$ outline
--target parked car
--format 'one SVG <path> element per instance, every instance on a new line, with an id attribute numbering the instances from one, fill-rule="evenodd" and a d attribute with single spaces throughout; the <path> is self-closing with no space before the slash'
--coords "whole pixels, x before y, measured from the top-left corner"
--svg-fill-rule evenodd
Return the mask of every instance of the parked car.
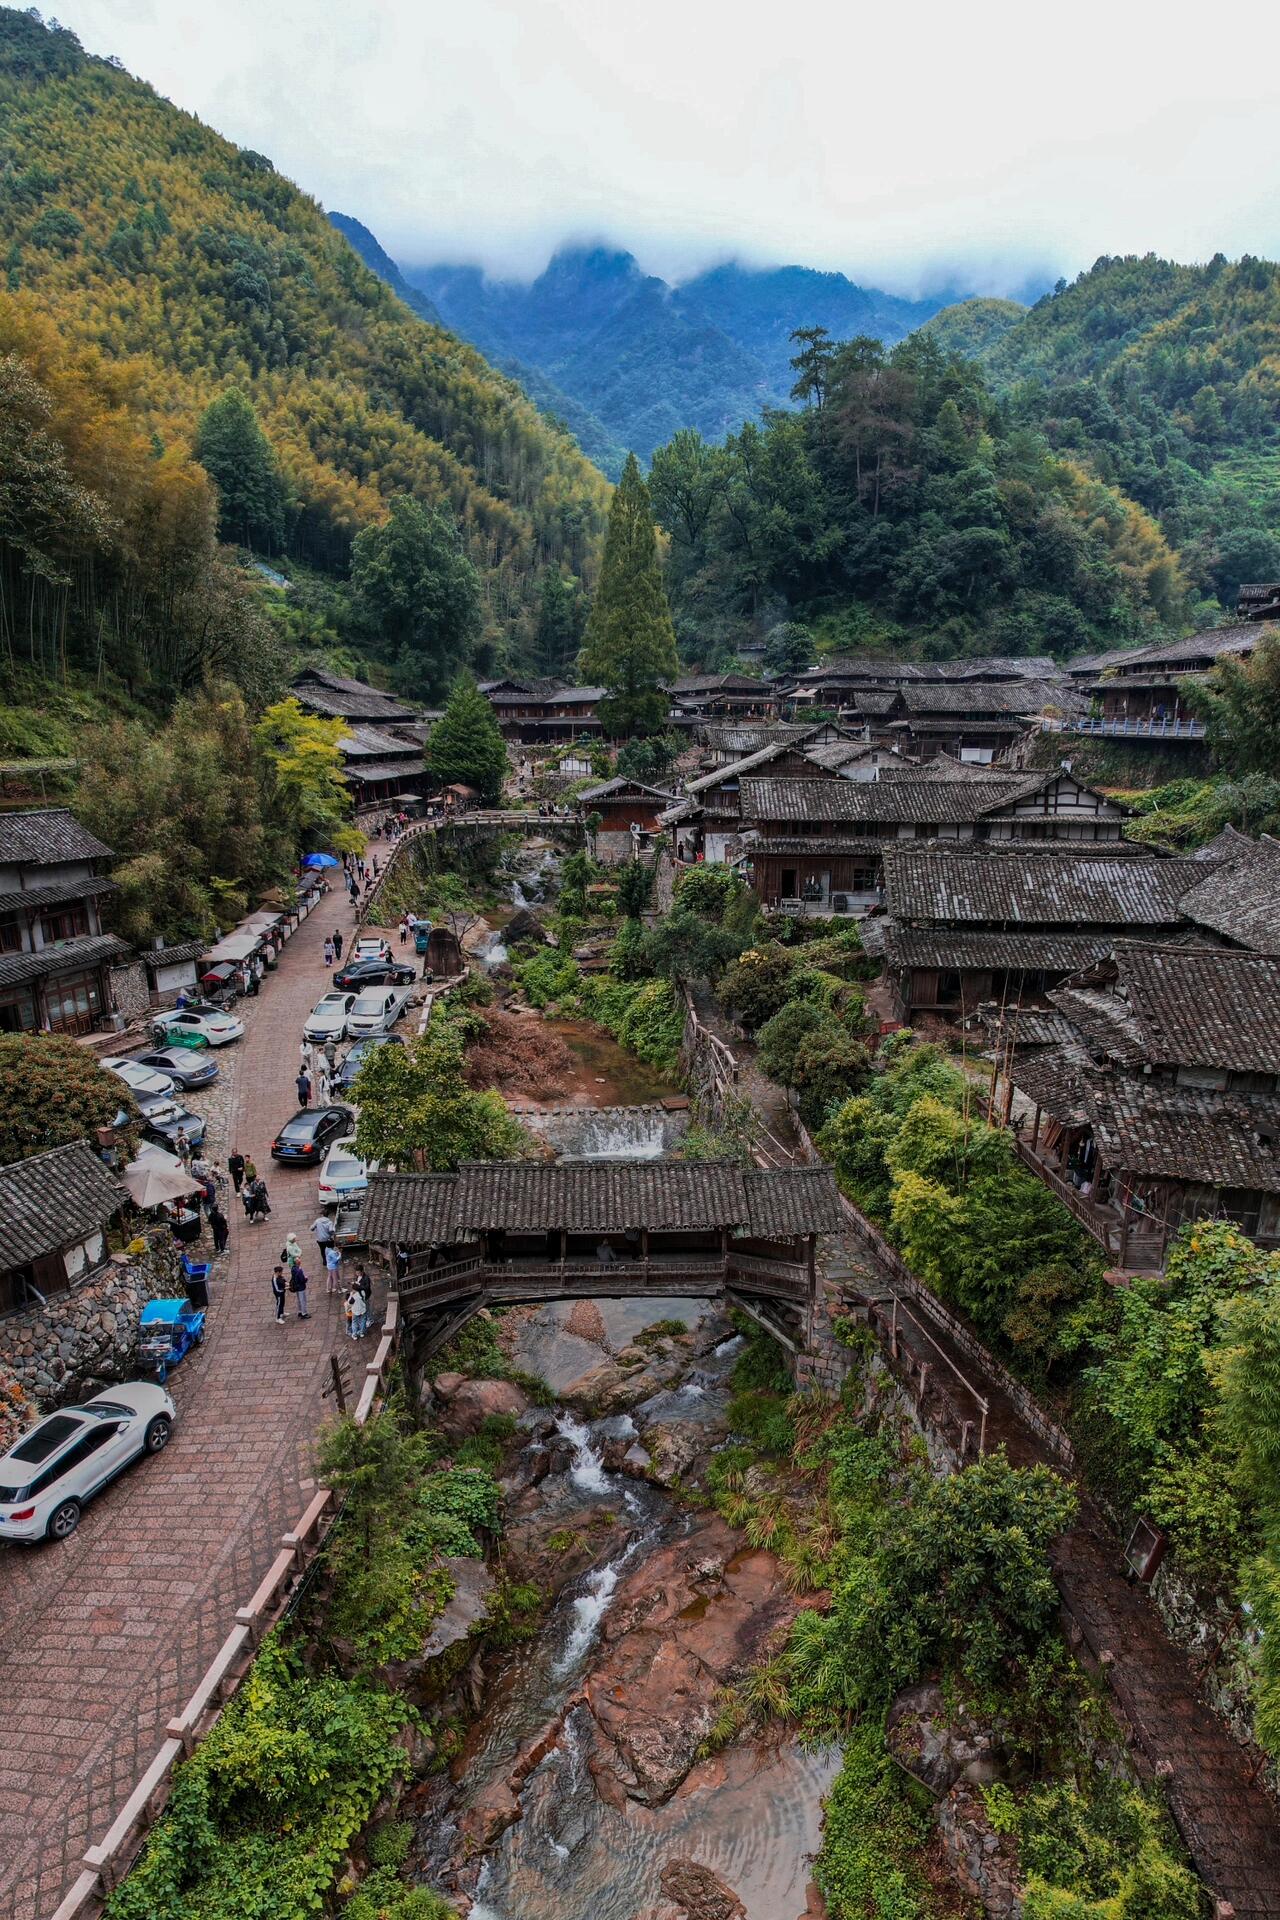
<path id="1" fill-rule="evenodd" d="M 320 1170 L 319 1179 L 319 1200 L 322 1207 L 334 1206 L 344 1199 L 366 1191 L 369 1172 L 377 1170 L 379 1163 L 375 1160 L 367 1163 L 358 1157 L 349 1142 L 343 1140 L 331 1148 Z"/>
<path id="2" fill-rule="evenodd" d="M 193 1152 L 198 1151 L 205 1137 L 206 1125 L 202 1118 L 172 1098 L 139 1100 L 143 1137 L 171 1151 L 176 1152 L 178 1131 L 183 1130 Z M 128 1125 L 127 1116 L 120 1116 L 116 1125 Z"/>
<path id="3" fill-rule="evenodd" d="M 204 1050 L 194 1051 L 176 1046 L 133 1057 L 136 1064 L 169 1076 L 178 1087 L 185 1090 L 208 1085 L 219 1077 L 219 1068 Z"/>
<path id="4" fill-rule="evenodd" d="M 170 1099 L 177 1090 L 176 1081 L 167 1069 L 161 1070 L 131 1058 L 121 1057 L 105 1057 L 100 1064 L 122 1080 L 140 1101 L 147 1099 Z"/>
<path id="5" fill-rule="evenodd" d="M 381 1036 L 374 1036 L 356 1041 L 350 1048 L 340 1066 L 334 1084 L 336 1090 L 346 1093 L 352 1087 L 361 1067 L 371 1052 L 380 1046 L 388 1044 L 404 1047 L 405 1041 L 400 1034 L 391 1033 Z"/>
<path id="6" fill-rule="evenodd" d="M 354 1113 L 344 1105 L 300 1109 L 281 1129 L 271 1145 L 272 1158 L 286 1164 L 315 1164 L 321 1162 L 334 1142 L 352 1132 L 355 1124 Z"/>
<path id="7" fill-rule="evenodd" d="M 383 936 L 365 936 L 358 939 L 350 956 L 351 962 L 372 959 L 391 960 L 393 956 L 390 944 Z"/>
<path id="8" fill-rule="evenodd" d="M 353 991 L 335 991 L 324 994 L 304 1023 L 303 1038 L 309 1042 L 322 1043 L 328 1039 L 341 1040 L 347 1033 L 347 1016 L 357 997 Z"/>
<path id="9" fill-rule="evenodd" d="M 168 1442 L 177 1413 L 173 1400 L 161 1386 L 133 1381 L 104 1391 L 81 1405 L 63 1407 L 36 1424 L 0 1457 L 0 1539 L 28 1542 L 44 1539 L 64 1540 L 75 1530 L 86 1502 L 139 1455 L 160 1453 Z"/>
<path id="10" fill-rule="evenodd" d="M 412 990 L 406 987 L 380 987 L 366 990 L 357 997 L 347 1016 L 347 1033 L 353 1038 L 380 1036 L 388 1032 L 405 1010 Z"/>
<path id="11" fill-rule="evenodd" d="M 334 987 L 361 991 L 369 987 L 388 984 L 411 984 L 416 978 L 416 970 L 412 964 L 381 958 L 372 957 L 351 961 L 333 975 Z"/>
<path id="12" fill-rule="evenodd" d="M 242 1037 L 245 1031 L 243 1022 L 228 1013 L 220 1011 L 210 1012 L 187 1007 L 163 1012 L 153 1017 L 152 1028 L 157 1044 L 162 1045 L 169 1036 L 196 1036 L 212 1047 L 228 1044 Z"/>

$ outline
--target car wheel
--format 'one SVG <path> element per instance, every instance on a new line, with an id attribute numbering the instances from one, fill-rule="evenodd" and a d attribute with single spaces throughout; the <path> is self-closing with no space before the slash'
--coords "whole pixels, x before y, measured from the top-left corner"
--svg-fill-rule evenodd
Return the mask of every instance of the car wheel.
<path id="1" fill-rule="evenodd" d="M 154 1417 L 147 1426 L 144 1442 L 144 1450 L 149 1454 L 158 1454 L 167 1446 L 172 1430 L 172 1423 L 168 1416 L 162 1414 Z"/>
<path id="2" fill-rule="evenodd" d="M 68 1498 L 60 1503 L 52 1512 L 46 1526 L 46 1538 L 53 1540 L 64 1540 L 70 1537 L 78 1525 L 82 1510 L 79 1501 L 73 1498 Z"/>

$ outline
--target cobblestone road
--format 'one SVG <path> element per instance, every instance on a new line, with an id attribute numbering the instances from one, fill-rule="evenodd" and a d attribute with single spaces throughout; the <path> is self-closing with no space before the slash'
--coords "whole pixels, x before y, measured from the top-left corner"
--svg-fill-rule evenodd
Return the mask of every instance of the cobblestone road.
<path id="1" fill-rule="evenodd" d="M 353 917 L 336 889 L 295 933 L 257 999 L 244 1002 L 246 1037 L 220 1054 L 230 1133 L 268 1180 L 274 1214 L 266 1223 L 250 1227 L 238 1202 L 226 1207 L 233 1237 L 221 1277 L 214 1280 L 207 1341 L 170 1379 L 180 1418 L 164 1455 L 132 1468 L 89 1507 L 73 1539 L 63 1545 L 4 1552 L 0 1560 L 0 1912 L 14 1920 L 47 1920 L 88 1845 L 99 1839 L 164 1736 L 165 1722 L 185 1701 L 276 1552 L 280 1535 L 305 1505 L 312 1438 L 326 1405 L 320 1398 L 326 1356 L 345 1337 L 338 1297 L 326 1297 L 320 1263 L 309 1258 L 311 1320 L 276 1325 L 268 1277 L 287 1230 L 295 1230 L 309 1256 L 317 1201 L 315 1172 L 271 1170 L 269 1141 L 296 1104 L 294 1086 L 303 1018 L 329 983 L 322 962 L 323 933 L 337 924 L 347 933 Z"/>

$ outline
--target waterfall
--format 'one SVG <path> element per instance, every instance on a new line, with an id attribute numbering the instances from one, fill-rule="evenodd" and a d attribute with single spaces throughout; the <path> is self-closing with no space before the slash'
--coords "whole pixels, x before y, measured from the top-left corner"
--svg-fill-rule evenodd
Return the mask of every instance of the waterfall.
<path id="1" fill-rule="evenodd" d="M 527 910 L 531 905 L 519 880 L 517 880 L 512 883 L 512 904 L 518 910 Z"/>
<path id="2" fill-rule="evenodd" d="M 593 1642 L 600 1622 L 607 1609 L 617 1585 L 621 1562 L 608 1564 L 589 1575 L 585 1591 L 573 1602 L 573 1622 L 568 1639 L 556 1665 L 557 1672 L 562 1675 L 573 1669 L 586 1653 Z"/>
<path id="3" fill-rule="evenodd" d="M 604 1494 L 607 1485 L 600 1451 L 593 1443 L 589 1430 L 567 1411 L 558 1417 L 556 1423 L 557 1431 L 572 1444 L 575 1450 L 571 1466 L 571 1480 L 583 1493 Z"/>

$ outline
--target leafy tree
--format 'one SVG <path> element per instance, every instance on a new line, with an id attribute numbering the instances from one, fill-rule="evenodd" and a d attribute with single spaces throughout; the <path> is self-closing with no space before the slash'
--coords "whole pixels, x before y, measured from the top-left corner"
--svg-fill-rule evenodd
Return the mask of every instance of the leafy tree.
<path id="1" fill-rule="evenodd" d="M 430 732 L 425 751 L 426 765 L 439 785 L 464 784 L 475 788 L 489 806 L 499 802 L 507 770 L 507 751 L 491 707 L 471 679 L 461 676 L 450 691 L 443 715 Z"/>
<path id="2" fill-rule="evenodd" d="M 766 640 L 763 665 L 772 673 L 781 676 L 804 671 L 811 665 L 814 655 L 814 642 L 812 632 L 802 624 L 792 621 L 784 621 L 771 629 Z"/>
<path id="3" fill-rule="evenodd" d="M 791 981 L 797 958 L 775 942 L 762 946 L 745 949 L 727 968 L 719 987 L 720 1002 L 730 1014 L 752 1030 L 758 1029 L 779 1012 L 791 995 Z"/>
<path id="4" fill-rule="evenodd" d="M 821 1124 L 831 1107 L 848 1098 L 865 1082 L 870 1070 L 870 1057 L 866 1046 L 852 1035 L 846 1027 L 828 1016 L 823 1027 L 811 1031 L 802 1038 L 794 1054 L 792 1082 L 800 1096 L 801 1110 L 810 1126 Z"/>
<path id="5" fill-rule="evenodd" d="M 654 869 L 639 861 L 632 859 L 616 869 L 619 908 L 628 919 L 639 920 L 649 905 L 654 886 Z"/>
<path id="6" fill-rule="evenodd" d="M 1267 633 L 1249 660 L 1222 662 L 1210 677 L 1207 685 L 1185 682 L 1187 701 L 1206 719 L 1209 742 L 1217 760 L 1234 775 L 1259 774 L 1273 776 L 1280 763 L 1280 640 Z"/>
<path id="7" fill-rule="evenodd" d="M 834 1024 L 826 1010 L 808 1001 L 790 1001 L 760 1027 L 757 1036 L 758 1057 L 761 1067 L 770 1078 L 787 1087 L 794 1087 L 796 1057 L 802 1041 L 810 1034 L 828 1032 Z"/>
<path id="8" fill-rule="evenodd" d="M 360 1110 L 355 1142 L 360 1156 L 404 1169 L 452 1171 L 463 1161 L 518 1158 L 527 1138 L 496 1092 L 471 1093 L 464 1084 L 464 1040 L 454 1021 L 438 1016 L 405 1047 L 376 1047 L 362 1066 L 352 1093 Z"/>
<path id="9" fill-rule="evenodd" d="M 464 551 L 454 518 L 445 507 L 429 507 L 409 495 L 393 498 L 387 521 L 363 530 L 353 544 L 351 572 L 355 617 L 374 638 L 377 648 L 392 660 L 396 682 L 407 692 L 434 696 L 452 683 L 468 662 L 481 625 L 480 575 Z"/>
<path id="10" fill-rule="evenodd" d="M 195 455 L 216 486 L 219 503 L 219 529 L 221 537 L 270 554 L 279 551 L 284 542 L 286 492 L 270 442 L 262 430 L 249 397 L 234 387 L 209 404 L 200 420 L 194 443 Z"/>
<path id="11" fill-rule="evenodd" d="M 644 955 L 648 970 L 678 984 L 715 978 L 739 949 L 739 941 L 723 928 L 707 921 L 694 911 L 678 904 L 646 937 Z"/>
<path id="12" fill-rule="evenodd" d="M 50 1034 L 0 1034 L 0 1165 L 8 1165 L 42 1151 L 94 1136 L 97 1129 L 111 1126 L 121 1108 L 130 1116 L 137 1115 L 133 1096 L 123 1082 L 100 1066 L 91 1051 L 69 1037 Z"/>
<path id="13" fill-rule="evenodd" d="M 342 720 L 328 720 L 304 713 L 296 697 L 289 696 L 266 710 L 254 729 L 254 738 L 268 768 L 269 803 L 273 818 L 287 829 L 298 851 L 308 842 L 342 850 L 357 850 L 363 844 L 360 836 L 347 823 L 351 809 L 351 794 L 344 777 L 340 741 L 347 727 Z"/>
<path id="14" fill-rule="evenodd" d="M 658 730 L 665 716 L 666 703 L 660 687 L 678 673 L 674 630 L 662 581 L 648 491 L 636 459 L 631 454 L 613 498 L 601 570 L 579 665 L 584 680 L 608 689 L 599 711 L 605 727 L 614 734 L 631 734 L 641 729 Z"/>
<path id="15" fill-rule="evenodd" d="M 670 772 L 683 747 L 683 743 L 678 735 L 669 732 L 629 740 L 619 749 L 616 759 L 616 773 L 645 784 L 656 785 Z"/>
<path id="16" fill-rule="evenodd" d="M 722 921 L 729 903 L 747 889 L 732 871 L 724 865 L 704 863 L 688 867 L 679 875 L 675 883 L 674 896 L 677 905 L 716 923 Z"/>
<path id="17" fill-rule="evenodd" d="M 571 675 L 581 645 L 586 621 L 587 603 L 579 581 L 555 568 L 547 568 L 543 574 L 537 627 L 534 638 L 534 657 L 540 672 L 560 679 Z"/>
<path id="18" fill-rule="evenodd" d="M 1207 1370 L 1218 1395 L 1213 1417 L 1224 1456 L 1235 1463 L 1235 1478 L 1263 1515 L 1265 1523 L 1280 1535 L 1280 1258 L 1258 1256 L 1255 1263 L 1247 1254 L 1242 1265 L 1253 1268 L 1254 1279 L 1219 1305 L 1219 1341 L 1206 1355 Z"/>

